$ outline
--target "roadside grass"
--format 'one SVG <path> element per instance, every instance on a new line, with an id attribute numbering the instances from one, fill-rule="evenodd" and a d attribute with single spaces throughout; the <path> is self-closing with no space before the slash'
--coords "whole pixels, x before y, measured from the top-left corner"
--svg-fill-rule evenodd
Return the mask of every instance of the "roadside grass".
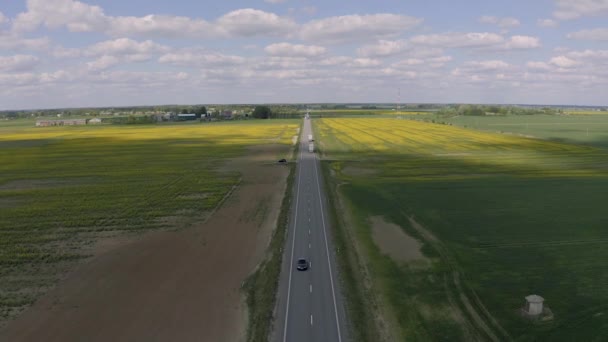
<path id="1" fill-rule="evenodd" d="M 351 210 L 346 211 L 354 223 L 346 233 L 338 229 L 338 235 L 352 236 L 361 247 L 359 256 L 368 264 L 372 292 L 381 296 L 388 307 L 382 308 L 395 315 L 398 326 L 391 327 L 400 339 L 417 341 L 444 340 L 602 340 L 608 336 L 608 290 L 605 286 L 608 272 L 608 232 L 605 228 L 606 216 L 601 207 L 608 199 L 608 151 L 602 148 L 468 130 L 456 127 L 406 120 L 359 118 L 314 120 L 317 139 L 324 154 L 324 168 L 333 170 L 330 176 L 341 187 L 330 189 L 334 197 L 338 190 L 347 200 Z M 432 262 L 430 267 L 394 262 L 373 243 L 369 221 L 371 216 L 380 216 L 402 227 L 406 233 L 423 243 L 422 251 Z M 545 323 L 531 322 L 522 318 L 518 311 L 524 304 L 524 296 L 535 293 L 543 296 L 556 317 Z M 366 303 L 371 295 L 347 287 L 347 296 L 359 296 L 353 301 Z M 344 172 L 350 167 L 375 171 L 372 175 Z M 361 282 L 360 269 L 349 269 L 356 281 Z"/>
<path id="2" fill-rule="evenodd" d="M 247 298 L 248 314 L 247 341 L 256 342 L 268 341 L 274 321 L 274 312 L 277 295 L 282 262 L 283 250 L 287 233 L 291 208 L 297 163 L 290 163 L 285 167 L 289 167 L 289 172 L 286 184 L 286 190 L 282 201 L 276 229 L 274 229 L 266 259 L 262 262 L 254 273 L 248 277 L 243 286 Z M 299 137 L 293 150 L 292 158 L 297 158 L 299 147 Z"/>
<path id="3" fill-rule="evenodd" d="M 238 174 L 221 171 L 220 167 L 231 158 L 245 154 L 248 146 L 272 143 L 291 144 L 291 135 L 298 122 L 274 120 L 272 122 L 252 121 L 247 124 L 180 125 L 170 126 L 159 125 L 119 127 L 115 126 L 77 127 L 20 128 L 0 126 L 0 238 L 0 322 L 18 313 L 55 283 L 77 260 L 88 257 L 97 240 L 122 234 L 136 234 L 147 231 L 179 229 L 206 217 L 240 178 Z"/>

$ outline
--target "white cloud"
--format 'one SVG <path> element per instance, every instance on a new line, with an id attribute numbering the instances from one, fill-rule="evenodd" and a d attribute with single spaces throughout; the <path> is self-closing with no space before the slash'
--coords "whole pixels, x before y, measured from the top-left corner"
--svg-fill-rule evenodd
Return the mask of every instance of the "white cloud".
<path id="1" fill-rule="evenodd" d="M 323 55 L 327 52 L 327 49 L 323 47 L 314 45 L 307 45 L 284 43 L 276 43 L 267 46 L 264 50 L 268 54 L 273 56 L 304 57 L 317 57 Z"/>
<path id="2" fill-rule="evenodd" d="M 596 29 L 582 30 L 575 32 L 567 34 L 567 38 L 572 39 L 580 40 L 601 41 L 608 41 L 608 28 L 600 28 Z"/>
<path id="3" fill-rule="evenodd" d="M 482 32 L 484 33 L 453 33 L 433 34 L 413 36 L 409 41 L 414 44 L 446 48 L 456 48 L 479 47 L 486 47 L 504 43 L 504 38 L 500 35 L 493 33 Z"/>
<path id="4" fill-rule="evenodd" d="M 492 16 L 483 16 L 478 19 L 480 23 L 496 25 L 501 28 L 511 28 L 515 27 L 520 26 L 520 22 L 518 19 L 511 17 L 503 17 L 503 18 Z"/>
<path id="5" fill-rule="evenodd" d="M 526 36 L 517 35 L 510 37 L 509 41 L 506 42 L 504 46 L 505 49 L 527 49 L 536 48 L 540 47 L 540 39 L 536 37 Z"/>
<path id="6" fill-rule="evenodd" d="M 25 38 L 19 37 L 15 35 L 3 35 L 0 31 L 0 50 L 30 50 L 39 51 L 46 50 L 50 45 L 50 40 L 47 38 Z"/>
<path id="7" fill-rule="evenodd" d="M 127 38 L 119 38 L 119 39 L 104 41 L 93 45 L 87 48 L 85 54 L 88 55 L 133 55 L 147 55 L 157 53 L 167 52 L 171 48 L 156 43 L 150 40 L 140 42 Z"/>
<path id="8" fill-rule="evenodd" d="M 297 26 L 291 18 L 280 17 L 276 14 L 248 8 L 236 10 L 223 15 L 213 22 L 181 16 L 159 15 L 149 15 L 141 17 L 129 16 L 107 16 L 101 7 L 91 5 L 75 0 L 27 0 L 27 11 L 19 14 L 13 23 L 13 31 L 18 32 L 32 31 L 42 25 L 52 29 L 65 27 L 72 32 L 98 32 L 113 36 L 129 36 L 133 35 L 172 38 L 210 38 L 233 37 L 249 37 L 261 35 L 286 35 Z"/>
<path id="9" fill-rule="evenodd" d="M 170 53 L 163 55 L 159 58 L 159 62 L 180 66 L 193 67 L 228 66 L 238 65 L 244 63 L 245 58 L 238 56 L 220 54 L 220 53 L 200 51 L 181 51 L 174 53 Z"/>
<path id="10" fill-rule="evenodd" d="M 135 17 L 131 16 L 123 17 L 108 17 L 106 26 L 96 31 L 104 33 L 111 36 L 129 36 L 133 35 L 151 37 L 177 38 L 181 37 L 198 38 L 207 38 L 219 35 L 216 27 L 204 20 L 180 16 L 156 15 L 148 15 L 143 17 Z"/>
<path id="11" fill-rule="evenodd" d="M 553 28 L 558 26 L 558 22 L 552 19 L 538 19 L 537 22 L 537 26 L 547 28 Z"/>
<path id="12" fill-rule="evenodd" d="M 580 63 L 576 61 L 565 56 L 558 56 L 552 58 L 549 63 L 553 65 L 557 66 L 561 68 L 570 68 L 575 66 L 579 64 Z"/>
<path id="13" fill-rule="evenodd" d="M 407 49 L 409 45 L 405 40 L 398 40 L 394 41 L 386 40 L 381 40 L 377 42 L 378 43 L 363 46 L 357 49 L 358 55 L 365 57 L 383 57 L 396 55 L 401 53 Z"/>
<path id="14" fill-rule="evenodd" d="M 68 0 L 56 0 L 52 1 L 44 0 L 27 0 L 27 12 L 21 13 L 13 20 L 13 28 L 18 31 L 32 31 L 41 25 L 51 28 L 59 28 L 65 25 L 70 31 L 81 32 L 100 30 L 107 26 L 109 19 L 105 16 L 101 7 L 89 5 L 78 1 Z"/>
<path id="15" fill-rule="evenodd" d="M 358 67 L 375 67 L 381 65 L 381 63 L 379 60 L 367 58 L 355 58 L 357 59 L 353 59 L 351 63 L 349 63 L 349 66 Z"/>
<path id="16" fill-rule="evenodd" d="M 544 71 L 552 69 L 550 68 L 552 67 L 548 64 L 544 62 L 532 61 L 528 62 L 527 61 L 526 65 L 529 69 L 542 70 Z"/>
<path id="17" fill-rule="evenodd" d="M 264 0 L 264 2 L 275 4 L 283 3 L 287 1 L 288 0 Z"/>
<path id="18" fill-rule="evenodd" d="M 297 26 L 292 19 L 281 17 L 273 13 L 266 12 L 249 8 L 233 11 L 217 19 L 216 24 L 230 36 L 249 37 L 262 35 L 275 36 L 285 36 Z"/>
<path id="19" fill-rule="evenodd" d="M 333 43 L 345 43 L 370 40 L 396 36 L 416 26 L 422 22 L 422 19 L 409 16 L 392 14 L 372 14 L 370 15 L 349 15 L 332 17 L 310 21 L 302 26 L 300 32 L 300 38 L 307 41 Z"/>
<path id="20" fill-rule="evenodd" d="M 1 12 L 0 13 L 0 25 L 5 23 L 8 22 L 8 18 Z"/>
<path id="21" fill-rule="evenodd" d="M 28 71 L 34 68 L 38 65 L 40 61 L 37 57 L 30 55 L 16 55 L 12 56 L 0 56 L 0 71 L 5 72 Z"/>
<path id="22" fill-rule="evenodd" d="M 486 61 L 473 61 L 464 63 L 464 67 L 470 70 L 481 71 L 479 72 L 492 71 L 508 69 L 510 66 L 509 64 L 501 60 L 488 60 Z"/>
<path id="23" fill-rule="evenodd" d="M 105 70 L 111 67 L 116 65 L 120 62 L 118 58 L 114 56 L 111 56 L 105 55 L 93 61 L 86 63 L 87 66 L 89 70 L 94 71 L 98 71 Z"/>
<path id="24" fill-rule="evenodd" d="M 608 0 L 554 0 L 557 7 L 553 14 L 556 19 L 563 20 L 568 20 L 577 19 L 584 16 L 596 16 L 608 14 Z"/>

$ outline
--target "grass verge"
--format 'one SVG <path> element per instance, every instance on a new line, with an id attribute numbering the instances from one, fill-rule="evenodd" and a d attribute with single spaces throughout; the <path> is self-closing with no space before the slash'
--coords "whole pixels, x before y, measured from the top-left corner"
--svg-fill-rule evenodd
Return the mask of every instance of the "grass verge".
<path id="1" fill-rule="evenodd" d="M 360 272 L 361 264 L 353 240 L 343 217 L 338 214 L 346 204 L 340 202 L 338 185 L 331 173 L 331 162 L 322 162 L 323 177 L 327 191 L 329 218 L 331 223 L 333 240 L 337 251 L 336 256 L 340 277 L 339 281 L 345 301 L 347 314 L 350 324 L 349 328 L 353 341 L 380 341 L 380 334 L 374 316 L 374 310 L 369 309 L 374 307 L 372 295 L 365 285 L 364 275 Z"/>
<path id="2" fill-rule="evenodd" d="M 257 342 L 268 341 L 272 326 L 274 309 L 277 295 L 282 262 L 283 250 L 285 243 L 289 221 L 297 163 L 291 163 L 287 165 L 290 169 L 286 185 L 286 191 L 281 206 L 276 228 L 272 236 L 268 252 L 268 257 L 260 264 L 258 268 L 245 282 L 243 288 L 246 294 L 247 299 L 248 313 L 247 342 Z M 295 148 L 294 156 L 297 156 L 299 145 L 299 139 Z"/>

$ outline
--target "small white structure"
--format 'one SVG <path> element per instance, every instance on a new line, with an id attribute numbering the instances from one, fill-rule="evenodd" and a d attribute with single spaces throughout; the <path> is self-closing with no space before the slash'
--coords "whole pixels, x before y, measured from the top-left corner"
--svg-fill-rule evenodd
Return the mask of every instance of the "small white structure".
<path id="1" fill-rule="evenodd" d="M 526 302 L 525 310 L 528 315 L 533 316 L 539 315 L 543 313 L 543 306 L 544 298 L 538 295 L 534 295 L 525 296 Z"/>
<path id="2" fill-rule="evenodd" d="M 89 120 L 88 119 L 88 124 L 101 124 L 102 120 L 99 118 L 93 118 Z"/>
<path id="3" fill-rule="evenodd" d="M 311 143 L 309 143 L 309 153 L 314 153 L 314 145 L 311 141 Z"/>

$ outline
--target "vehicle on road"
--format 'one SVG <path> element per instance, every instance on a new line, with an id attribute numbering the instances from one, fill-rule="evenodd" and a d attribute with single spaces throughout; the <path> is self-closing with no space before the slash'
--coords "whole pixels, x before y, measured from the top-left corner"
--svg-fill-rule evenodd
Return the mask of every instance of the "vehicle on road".
<path id="1" fill-rule="evenodd" d="M 313 136 L 314 135 L 310 134 L 308 136 L 308 141 L 310 142 L 314 141 Z"/>
<path id="2" fill-rule="evenodd" d="M 309 152 L 312 153 L 314 152 L 314 145 L 311 141 L 311 143 L 309 143 Z"/>
<path id="3" fill-rule="evenodd" d="M 304 258 L 299 258 L 297 261 L 297 270 L 301 271 L 305 271 L 306 270 L 309 268 L 309 262 Z"/>

